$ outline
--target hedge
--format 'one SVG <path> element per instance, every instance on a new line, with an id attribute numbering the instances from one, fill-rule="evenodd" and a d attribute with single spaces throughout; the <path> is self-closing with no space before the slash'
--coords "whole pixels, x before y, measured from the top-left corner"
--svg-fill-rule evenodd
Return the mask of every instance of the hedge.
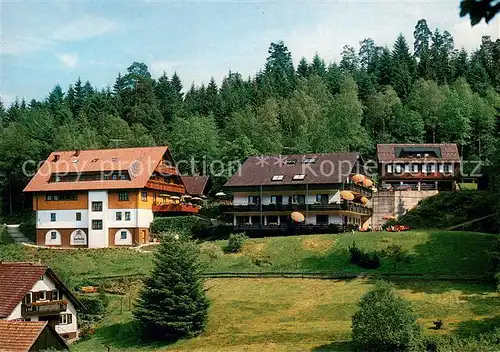
<path id="1" fill-rule="evenodd" d="M 175 217 L 159 217 L 155 218 L 151 224 L 150 229 L 152 233 L 157 234 L 164 233 L 173 232 L 177 233 L 181 235 L 193 235 L 203 226 L 199 218 L 194 216 L 177 216 Z"/>
<path id="2" fill-rule="evenodd" d="M 19 227 L 20 232 L 29 239 L 35 242 L 36 242 L 36 221 L 34 217 L 31 217 L 31 218 L 21 223 Z"/>

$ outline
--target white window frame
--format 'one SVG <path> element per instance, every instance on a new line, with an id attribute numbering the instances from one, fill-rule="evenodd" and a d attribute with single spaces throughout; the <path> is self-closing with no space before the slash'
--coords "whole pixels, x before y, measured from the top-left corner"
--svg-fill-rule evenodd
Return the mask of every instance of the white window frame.
<path id="1" fill-rule="evenodd" d="M 296 181 L 300 180 L 304 180 L 306 175 L 304 174 L 297 174 L 293 176 L 293 180 Z"/>
<path id="2" fill-rule="evenodd" d="M 274 181 L 282 181 L 284 177 L 284 175 L 274 175 L 271 180 Z"/>

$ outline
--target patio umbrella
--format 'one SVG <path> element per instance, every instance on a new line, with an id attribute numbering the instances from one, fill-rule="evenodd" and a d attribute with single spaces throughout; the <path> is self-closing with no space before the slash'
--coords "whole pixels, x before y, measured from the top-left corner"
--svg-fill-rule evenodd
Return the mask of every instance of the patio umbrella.
<path id="1" fill-rule="evenodd" d="M 364 197 L 360 197 L 362 198 L 360 199 L 362 203 L 363 204 L 365 205 L 366 204 L 370 201 L 369 200 L 368 198 L 363 196 Z"/>
<path id="2" fill-rule="evenodd" d="M 220 196 L 224 196 L 227 195 L 223 192 L 218 192 L 214 195 L 218 197 Z"/>
<path id="3" fill-rule="evenodd" d="M 186 199 L 190 199 L 193 198 L 189 195 L 184 195 L 183 197 Z"/>
<path id="4" fill-rule="evenodd" d="M 382 217 L 384 218 L 382 219 L 387 220 L 395 220 L 395 216 L 391 215 L 386 215 Z"/>
<path id="5" fill-rule="evenodd" d="M 181 198 L 177 196 L 171 196 L 170 199 L 177 200 L 179 200 Z"/>
<path id="6" fill-rule="evenodd" d="M 199 201 L 203 199 L 199 197 L 193 197 L 192 200 Z"/>
<path id="7" fill-rule="evenodd" d="M 364 181 L 365 180 L 365 176 L 360 174 L 356 174 L 352 176 L 351 179 L 354 183 L 360 183 Z"/>
<path id="8" fill-rule="evenodd" d="M 372 187 L 373 185 L 373 181 L 367 178 L 366 177 L 363 181 L 363 186 L 368 187 Z"/>
<path id="9" fill-rule="evenodd" d="M 292 212 L 291 215 L 292 220 L 295 222 L 304 222 L 305 218 L 303 214 L 299 212 Z"/>
<path id="10" fill-rule="evenodd" d="M 345 191 L 341 191 L 340 194 L 341 198 L 345 200 L 354 200 L 354 198 L 355 198 L 353 193 L 349 191 L 343 190 Z"/>

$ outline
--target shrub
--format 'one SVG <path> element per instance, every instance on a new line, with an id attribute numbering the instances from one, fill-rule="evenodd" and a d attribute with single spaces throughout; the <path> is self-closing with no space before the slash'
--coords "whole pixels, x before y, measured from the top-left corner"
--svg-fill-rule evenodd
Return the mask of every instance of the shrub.
<path id="1" fill-rule="evenodd" d="M 136 308 L 133 312 L 134 317 L 142 328 L 145 338 L 153 340 L 160 340 L 173 341 L 183 338 L 198 335 L 204 330 L 208 317 L 208 310 L 209 304 L 204 287 L 204 283 L 201 274 L 201 262 L 199 256 L 199 251 L 195 244 L 190 241 L 180 241 L 170 237 L 165 237 L 159 246 L 154 261 L 155 265 L 149 277 L 145 279 L 143 288 L 141 289 Z"/>
<path id="2" fill-rule="evenodd" d="M 412 351 L 418 348 L 421 343 L 421 329 L 417 323 L 416 316 L 413 312 L 409 303 L 404 299 L 395 293 L 392 285 L 383 281 L 378 281 L 372 289 L 363 296 L 359 304 L 359 309 L 354 315 L 352 319 L 352 333 L 353 341 L 359 345 L 363 351 Z"/>
<path id="3" fill-rule="evenodd" d="M 202 255 L 210 261 L 218 259 L 223 256 L 223 252 L 219 245 L 215 243 L 211 242 L 203 242 L 199 247 Z"/>
<path id="4" fill-rule="evenodd" d="M 20 224 L 19 229 L 21 233 L 29 239 L 35 242 L 36 242 L 36 220 L 33 216 Z"/>
<path id="5" fill-rule="evenodd" d="M 357 247 L 357 246 L 354 240 L 352 246 L 348 247 L 350 254 L 350 262 L 363 268 L 368 269 L 377 269 L 380 265 L 380 257 L 377 252 L 369 253 L 364 252 L 364 251 Z"/>
<path id="6" fill-rule="evenodd" d="M 227 249 L 228 252 L 236 253 L 241 251 L 242 248 L 248 237 L 247 237 L 245 233 L 237 233 L 235 234 L 230 234 L 229 237 Z"/>

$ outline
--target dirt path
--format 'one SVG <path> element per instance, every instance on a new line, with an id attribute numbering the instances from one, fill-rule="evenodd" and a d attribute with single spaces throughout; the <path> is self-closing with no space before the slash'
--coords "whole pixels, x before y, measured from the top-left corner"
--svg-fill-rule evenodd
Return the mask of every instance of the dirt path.
<path id="1" fill-rule="evenodd" d="M 32 244 L 35 243 L 23 235 L 19 229 L 19 225 L 7 225 L 7 232 L 12 239 L 17 243 L 25 243 Z"/>

